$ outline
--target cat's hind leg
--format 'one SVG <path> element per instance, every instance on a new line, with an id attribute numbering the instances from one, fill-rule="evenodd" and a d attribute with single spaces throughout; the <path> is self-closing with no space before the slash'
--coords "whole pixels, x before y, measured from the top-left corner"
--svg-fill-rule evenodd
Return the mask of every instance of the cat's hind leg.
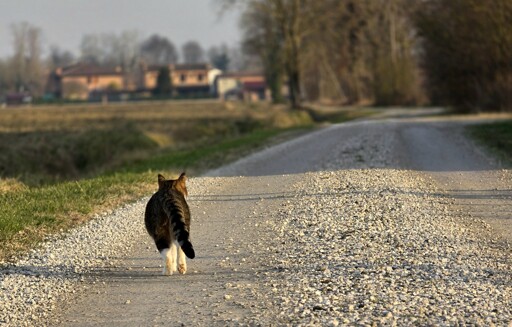
<path id="1" fill-rule="evenodd" d="M 178 272 L 181 274 L 185 274 L 187 270 L 186 258 L 185 254 L 181 248 L 182 247 L 178 246 Z"/>
<path id="2" fill-rule="evenodd" d="M 157 247 L 164 262 L 164 267 L 162 273 L 164 275 L 172 275 L 173 272 L 176 271 L 176 248 L 173 242 L 171 243 L 168 239 L 160 238 L 155 241 Z"/>
<path id="3" fill-rule="evenodd" d="M 164 248 L 160 253 L 164 262 L 164 267 L 162 273 L 164 275 L 172 275 L 172 265 L 171 250 L 168 248 Z"/>
<path id="4" fill-rule="evenodd" d="M 176 273 L 177 257 L 176 259 L 177 253 L 177 248 L 175 242 L 172 242 L 168 253 L 169 259 L 169 268 L 170 274 L 168 275 L 172 275 L 175 271 Z"/>

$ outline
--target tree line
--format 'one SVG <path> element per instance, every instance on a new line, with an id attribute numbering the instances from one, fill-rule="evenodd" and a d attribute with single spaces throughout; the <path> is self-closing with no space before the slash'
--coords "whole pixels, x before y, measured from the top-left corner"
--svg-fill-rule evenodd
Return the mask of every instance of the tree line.
<path id="1" fill-rule="evenodd" d="M 507 0 L 334 0 L 218 0 L 223 7 L 243 6 L 241 22 L 242 42 L 240 49 L 222 45 L 205 51 L 196 41 L 182 45 L 181 54 L 168 38 L 155 34 L 144 40 L 136 31 L 85 35 L 82 39 L 79 58 L 53 45 L 47 58 L 42 58 L 41 30 L 26 23 L 17 24 L 12 27 L 14 56 L 0 60 L 0 91 L 28 89 L 37 94 L 42 92 L 42 76 L 44 71 L 80 60 L 101 65 L 120 65 L 128 72 L 142 59 L 151 64 L 209 61 L 216 67 L 224 70 L 259 69 L 263 71 L 274 102 L 290 101 L 292 107 L 299 108 L 306 102 L 317 102 L 364 105 L 448 105 L 461 111 L 512 111 L 512 1 Z"/>
<path id="2" fill-rule="evenodd" d="M 348 104 L 411 105 L 425 104 L 450 105 L 461 111 L 494 110 L 512 110 L 512 2 L 507 0 L 309 0 L 219 0 L 225 6 L 243 5 L 241 25 L 243 32 L 243 48 L 246 53 L 259 57 L 275 102 L 281 102 L 283 84 L 288 90 L 288 97 L 293 107 L 300 107 L 304 101 L 318 101 Z"/>
<path id="3" fill-rule="evenodd" d="M 138 31 L 124 31 L 119 33 L 87 34 L 82 37 L 80 45 L 80 54 L 77 56 L 70 51 L 61 49 L 59 46 L 53 45 L 49 47 L 48 55 L 44 56 L 43 37 L 42 30 L 28 23 L 24 22 L 11 25 L 13 55 L 7 58 L 0 58 L 0 95 L 10 92 L 29 92 L 33 95 L 40 96 L 44 93 L 45 77 L 48 72 L 60 67 L 68 66 L 77 62 L 87 63 L 102 66 L 121 66 L 125 72 L 133 71 L 141 61 L 149 65 L 164 65 L 180 63 L 200 63 L 209 62 L 215 67 L 225 71 L 231 69 L 243 69 L 248 67 L 248 62 L 238 48 L 225 45 L 213 46 L 206 50 L 196 41 L 190 41 L 183 44 L 180 52 L 171 40 L 164 36 L 155 34 L 143 39 Z"/>

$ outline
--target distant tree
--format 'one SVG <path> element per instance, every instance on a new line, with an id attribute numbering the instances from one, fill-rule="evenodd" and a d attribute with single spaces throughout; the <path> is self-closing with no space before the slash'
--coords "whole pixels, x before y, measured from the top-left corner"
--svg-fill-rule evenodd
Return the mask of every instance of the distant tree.
<path id="1" fill-rule="evenodd" d="M 9 76 L 10 72 L 9 73 L 8 65 L 5 61 L 0 58 L 0 94 L 6 93 L 9 90 L 10 86 L 10 80 Z"/>
<path id="2" fill-rule="evenodd" d="M 204 61 L 204 51 L 198 42 L 194 41 L 190 41 L 186 43 L 185 43 L 182 48 L 182 53 L 184 62 L 189 64 L 200 63 Z"/>
<path id="3" fill-rule="evenodd" d="M 122 67 L 127 71 L 131 71 L 136 65 L 138 61 L 140 53 L 140 33 L 137 31 L 123 31 L 119 34 L 110 33 L 104 34 L 87 34 L 82 37 L 81 46 L 81 60 L 87 62 L 100 65 L 106 65 L 113 66 L 118 65 Z"/>
<path id="4" fill-rule="evenodd" d="M 100 64 L 104 62 L 106 57 L 106 49 L 103 47 L 102 36 L 98 34 L 88 34 L 83 36 L 80 44 L 81 58 L 82 61 L 95 64 Z"/>
<path id="5" fill-rule="evenodd" d="M 266 9 L 266 5 L 261 3 L 253 2 L 248 7 L 242 17 L 241 23 L 243 30 L 244 39 L 243 44 L 243 51 L 249 55 L 255 55 L 259 57 L 262 64 L 265 76 L 266 82 L 270 90 L 272 99 L 274 103 L 279 103 L 283 101 L 281 88 L 284 74 L 283 63 L 284 61 L 282 47 L 283 39 L 282 35 L 275 22 L 272 14 Z"/>
<path id="6" fill-rule="evenodd" d="M 41 44 L 41 37 L 42 33 L 40 29 L 25 22 L 11 25 L 11 29 L 13 37 L 14 53 L 10 61 L 11 71 L 12 71 L 13 83 L 18 91 L 23 90 L 27 90 L 34 94 L 39 95 L 42 91 L 42 82 L 43 66 L 41 58 L 42 47 Z"/>
<path id="7" fill-rule="evenodd" d="M 149 64 L 161 65 L 174 64 L 178 62 L 178 54 L 176 49 L 173 43 L 168 39 L 164 37 L 154 34 L 142 43 L 141 48 L 141 57 Z"/>
<path id="8" fill-rule="evenodd" d="M 230 60 L 229 55 L 229 48 L 224 44 L 219 47 L 215 46 L 211 47 L 208 51 L 208 54 L 209 60 L 213 67 L 217 68 L 223 71 L 227 71 L 229 67 Z"/>
<path id="9" fill-rule="evenodd" d="M 169 66 L 165 66 L 161 68 L 160 69 L 157 78 L 157 84 L 154 90 L 153 91 L 154 94 L 160 96 L 168 96 L 172 95 L 173 89 L 172 85 L 172 81 L 170 77 L 170 71 L 168 67 Z"/>
<path id="10" fill-rule="evenodd" d="M 286 77 L 291 108 L 300 108 L 302 99 L 301 83 L 303 66 L 303 43 L 309 32 L 310 18 L 319 19 L 309 13 L 310 4 L 315 2 L 311 0 L 251 0 L 246 2 L 247 6 L 243 17 L 242 26 L 246 35 L 246 49 L 252 49 L 257 51 L 255 44 L 263 46 L 258 52 L 266 72 L 268 84 L 270 80 L 270 87 L 276 90 L 282 74 L 279 70 L 283 70 Z M 224 4 L 229 6 L 242 1 L 230 0 L 225 0 Z M 268 64 L 275 63 L 273 68 Z M 257 29 L 251 31 L 252 26 Z"/>
<path id="11" fill-rule="evenodd" d="M 373 101 L 378 104 L 415 104 L 421 96 L 420 77 L 416 54 L 418 50 L 415 37 L 414 26 L 409 18 L 409 13 L 419 0 L 374 0 L 370 1 L 338 0 L 219 0 L 224 7 L 236 5 L 246 5 L 240 22 L 243 32 L 243 48 L 246 53 L 258 56 L 264 69 L 267 82 L 273 94 L 280 94 L 280 83 L 285 81 L 288 85 L 290 103 L 292 107 L 299 108 L 304 98 L 311 101 L 322 100 L 353 103 Z"/>
<path id="12" fill-rule="evenodd" d="M 424 65 L 427 73 L 429 90 L 433 99 L 438 103 L 449 104 L 463 111 L 496 110 L 512 110 L 512 4 L 509 0 L 490 0 L 486 1 L 470 0 L 432 0 L 422 2 L 416 16 L 416 23 L 423 42 Z"/>
<path id="13" fill-rule="evenodd" d="M 50 47 L 50 53 L 47 60 L 48 66 L 50 69 L 54 69 L 58 67 L 64 67 L 72 64 L 75 60 L 74 56 L 71 52 L 63 50 L 61 50 L 58 46 L 54 45 Z"/>
<path id="14" fill-rule="evenodd" d="M 414 55 L 419 49 L 413 22 L 410 15 L 419 2 L 412 0 L 387 0 L 370 9 L 374 14 L 373 19 L 369 19 L 368 22 L 374 24 L 374 28 L 370 31 L 371 35 L 369 39 L 373 56 L 371 60 L 373 68 L 373 90 L 376 105 L 414 104 L 420 101 L 418 61 L 418 57 Z"/>
<path id="15" fill-rule="evenodd" d="M 229 47 L 229 60 L 230 58 L 229 67 L 230 70 L 239 71 L 263 71 L 261 59 L 257 53 L 247 51 L 243 45 L 239 47 Z"/>

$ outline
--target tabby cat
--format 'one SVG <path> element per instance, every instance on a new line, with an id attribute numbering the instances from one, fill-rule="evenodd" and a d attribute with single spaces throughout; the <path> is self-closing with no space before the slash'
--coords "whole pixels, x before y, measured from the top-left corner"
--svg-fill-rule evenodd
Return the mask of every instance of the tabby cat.
<path id="1" fill-rule="evenodd" d="M 186 273 L 187 268 L 185 255 L 191 259 L 195 258 L 195 252 L 190 241 L 190 211 L 185 198 L 188 194 L 185 182 L 186 182 L 186 177 L 184 172 L 175 180 L 166 180 L 164 176 L 158 174 L 158 181 L 159 189 L 150 199 L 146 207 L 145 214 L 145 225 L 148 232 L 155 242 L 156 246 L 164 261 L 163 275 L 171 275 L 177 270 L 182 274 Z M 178 253 L 178 260 L 175 259 Z"/>

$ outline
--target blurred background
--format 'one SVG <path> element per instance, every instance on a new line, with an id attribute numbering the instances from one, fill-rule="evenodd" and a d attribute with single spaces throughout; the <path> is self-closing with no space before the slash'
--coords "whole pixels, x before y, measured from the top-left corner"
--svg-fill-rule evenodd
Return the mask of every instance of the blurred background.
<path id="1" fill-rule="evenodd" d="M 276 103 L 289 101 L 292 107 L 299 107 L 304 102 L 368 105 L 449 105 L 460 111 L 503 111 L 511 109 L 512 77 L 512 2 L 505 0 L 491 0 L 484 2 L 473 0 L 368 0 L 364 1 L 336 0 L 195 0 L 183 2 L 158 0 L 146 1 L 49 1 L 24 1 L 0 3 L 0 93 L 4 104 L 20 102 L 44 103 L 78 100 L 92 101 L 148 98 L 150 93 L 166 96 L 203 98 L 220 96 L 238 98 L 245 96 L 269 99 Z M 183 86 L 187 73 L 202 74 L 203 83 Z M 166 67 L 171 71 L 171 81 L 161 80 L 157 91 L 157 74 Z M 215 78 L 228 72 L 241 75 L 251 72 L 253 76 Z"/>

